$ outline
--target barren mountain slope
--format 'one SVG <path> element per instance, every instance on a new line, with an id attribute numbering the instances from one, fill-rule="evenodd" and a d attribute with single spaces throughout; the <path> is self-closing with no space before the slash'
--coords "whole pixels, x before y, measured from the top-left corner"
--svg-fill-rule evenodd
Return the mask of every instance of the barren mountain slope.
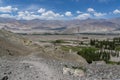
<path id="1" fill-rule="evenodd" d="M 11 55 L 12 56 L 17 55 L 15 56 L 20 55 L 25 55 L 29 53 L 29 49 L 28 48 L 26 45 L 27 45 L 27 40 L 23 38 L 20 36 L 14 34 L 5 30 L 0 30 L 0 56 L 7 55 Z"/>
<path id="2" fill-rule="evenodd" d="M 0 46 L 1 44 L 0 49 L 0 56 L 8 55 L 12 56 L 25 55 L 31 54 L 34 55 L 47 59 L 50 58 L 48 59 L 53 59 L 58 60 L 74 62 L 83 63 L 85 64 L 86 63 L 85 59 L 84 59 L 76 54 L 77 53 L 71 53 L 65 52 L 60 49 L 55 50 L 55 47 L 51 47 L 53 46 L 51 45 L 48 47 L 47 48 L 41 45 L 38 45 L 35 41 L 31 41 L 27 39 L 26 38 L 19 35 L 15 34 L 11 32 L 9 32 L 5 30 L 0 30 Z"/>
<path id="3" fill-rule="evenodd" d="M 79 31 L 80 33 L 85 32 L 110 32 L 120 28 L 120 24 L 119 23 L 120 19 L 119 18 L 111 19 L 94 19 L 78 20 L 41 20 L 37 19 L 33 20 L 20 20 L 0 18 L 0 28 L 4 28 L 17 33 L 44 33 L 54 32 L 55 34 L 55 32 L 68 33 L 78 33 L 78 29 L 79 27 Z"/>
<path id="4" fill-rule="evenodd" d="M 83 59 L 79 57 L 77 57 L 77 55 L 72 54 L 72 55 L 67 53 L 66 55 L 62 54 L 62 52 L 60 51 L 54 51 L 54 49 L 44 49 L 44 47 L 41 48 L 39 45 L 35 46 L 36 45 L 30 46 L 29 45 L 29 40 L 26 39 L 20 36 L 13 33 L 9 32 L 5 30 L 0 30 L 0 65 L 0 80 L 35 80 L 75 80 L 73 76 L 65 75 L 63 75 L 63 67 L 65 67 L 65 65 L 71 65 L 71 66 L 75 65 L 79 65 L 79 60 L 78 63 L 76 59 L 81 60 Z M 38 50 L 36 49 L 31 52 L 29 51 L 29 47 L 31 49 L 36 48 L 34 47 L 38 48 Z M 36 52 L 39 55 L 35 56 Z M 33 54 L 31 54 L 28 53 L 32 53 Z M 49 59 L 46 58 L 49 57 Z M 43 51 L 46 50 L 45 52 Z M 23 56 L 26 55 L 28 56 Z M 42 56 L 44 55 L 45 57 Z M 64 59 L 66 58 L 67 60 Z M 74 60 L 76 61 L 71 61 Z M 72 59 L 73 58 L 75 59 Z"/>

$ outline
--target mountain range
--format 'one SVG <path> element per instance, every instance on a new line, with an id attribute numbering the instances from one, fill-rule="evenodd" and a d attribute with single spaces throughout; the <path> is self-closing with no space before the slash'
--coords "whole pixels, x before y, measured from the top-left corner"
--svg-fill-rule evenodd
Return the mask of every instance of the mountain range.
<path id="1" fill-rule="evenodd" d="M 120 18 L 104 19 L 94 19 L 78 20 L 41 20 L 37 19 L 31 20 L 19 20 L 7 18 L 0 18 L 0 28 L 3 28 L 16 33 L 65 33 L 69 34 L 74 33 L 120 33 Z"/>

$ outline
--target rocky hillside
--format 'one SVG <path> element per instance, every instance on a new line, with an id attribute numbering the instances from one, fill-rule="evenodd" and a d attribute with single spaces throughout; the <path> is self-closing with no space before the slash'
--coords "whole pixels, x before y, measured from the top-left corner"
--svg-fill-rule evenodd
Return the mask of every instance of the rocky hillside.
<path id="1" fill-rule="evenodd" d="M 52 59 L 65 61 L 69 61 L 81 63 L 87 64 L 86 63 L 85 59 L 84 59 L 76 54 L 77 53 L 72 54 L 72 53 L 65 52 L 58 48 L 59 49 L 55 49 L 55 47 L 54 47 L 51 45 L 50 45 L 47 47 L 37 44 L 35 41 L 31 41 L 22 36 L 18 35 L 8 31 L 4 30 L 0 30 L 0 46 L 1 44 L 0 49 L 0 56 L 13 56 L 28 55 L 32 54 L 43 58 L 44 57 L 46 59 Z"/>
<path id="2" fill-rule="evenodd" d="M 0 30 L 0 46 L 1 44 L 0 49 L 0 56 L 6 55 L 15 56 L 21 55 L 25 55 L 29 53 L 29 50 L 27 46 L 29 42 L 28 40 L 18 35 L 12 33 L 5 30 Z"/>

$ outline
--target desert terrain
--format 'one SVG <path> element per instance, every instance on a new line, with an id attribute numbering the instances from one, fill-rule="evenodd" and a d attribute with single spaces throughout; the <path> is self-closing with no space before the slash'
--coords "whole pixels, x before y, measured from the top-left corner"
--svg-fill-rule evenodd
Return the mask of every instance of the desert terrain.
<path id="1" fill-rule="evenodd" d="M 61 47 L 62 45 L 67 46 L 78 46 L 77 40 L 82 41 L 88 41 L 92 38 L 93 40 L 93 38 L 102 40 L 115 37 L 116 36 L 104 36 L 98 35 L 100 36 L 92 35 L 79 35 L 79 38 L 78 37 L 77 39 L 78 35 L 24 35 L 16 34 L 6 30 L 0 30 L 0 46 L 1 44 L 0 51 L 0 79 L 3 80 L 115 80 L 120 79 L 120 72 L 119 74 L 120 66 L 118 65 L 107 64 L 103 61 L 104 62 L 94 62 L 90 64 L 88 64 L 86 60 L 81 56 L 77 54 L 77 51 L 78 49 L 73 50 L 69 49 L 70 50 L 65 50 L 62 48 Z M 70 41 L 70 43 L 61 43 L 55 44 L 52 42 L 56 40 L 59 40 Z M 74 42 L 76 43 L 72 43 L 74 44 L 71 43 Z M 68 44 L 73 44 L 71 45 Z"/>
<path id="2" fill-rule="evenodd" d="M 120 80 L 120 0 L 0 0 L 0 80 Z"/>

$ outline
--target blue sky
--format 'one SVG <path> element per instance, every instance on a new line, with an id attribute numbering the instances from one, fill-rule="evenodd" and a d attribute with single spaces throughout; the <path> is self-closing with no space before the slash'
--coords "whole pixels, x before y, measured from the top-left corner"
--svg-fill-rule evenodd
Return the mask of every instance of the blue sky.
<path id="1" fill-rule="evenodd" d="M 110 18 L 119 17 L 120 15 L 120 0 L 0 0 L 0 17 L 10 18 L 21 19 L 27 20 L 38 19 L 57 20 L 66 19 L 64 20 L 74 19 L 78 19 L 83 20 L 89 18 L 93 18 L 97 19 L 104 18 Z"/>

